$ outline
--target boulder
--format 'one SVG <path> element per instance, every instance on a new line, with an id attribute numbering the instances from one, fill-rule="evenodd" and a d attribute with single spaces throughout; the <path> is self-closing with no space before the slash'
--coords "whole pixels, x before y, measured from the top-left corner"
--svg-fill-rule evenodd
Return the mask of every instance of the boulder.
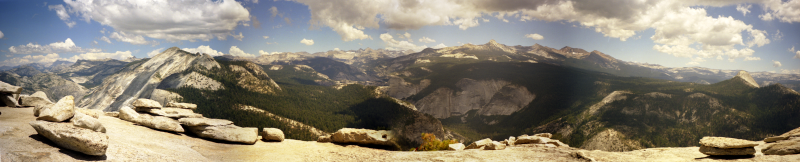
<path id="1" fill-rule="evenodd" d="M 784 136 L 776 136 L 772 137 L 768 137 L 763 140 L 765 142 L 769 143 L 787 139 L 790 137 Z"/>
<path id="2" fill-rule="evenodd" d="M 76 112 L 73 118 L 70 120 L 73 125 L 77 127 L 89 129 L 94 131 L 99 132 L 105 133 L 106 131 L 105 127 L 101 124 L 99 120 L 88 115 L 86 115 L 80 112 Z"/>
<path id="3" fill-rule="evenodd" d="M 482 149 L 488 144 L 494 142 L 491 139 L 487 138 L 485 139 L 484 139 L 477 141 L 474 142 L 465 148 L 466 149 Z"/>
<path id="4" fill-rule="evenodd" d="M 485 146 L 485 150 L 504 150 L 506 147 L 506 145 L 496 141 L 494 141 L 490 143 Z"/>
<path id="5" fill-rule="evenodd" d="M 54 105 L 50 107 L 43 108 L 39 114 L 38 120 L 43 120 L 57 122 L 61 122 L 66 120 L 70 118 L 74 115 L 74 97 L 70 95 L 62 98 Z"/>
<path id="6" fill-rule="evenodd" d="M 270 141 L 283 141 L 284 139 L 284 132 L 277 128 L 264 128 L 262 132 L 262 136 L 263 140 Z"/>
<path id="7" fill-rule="evenodd" d="M 557 140 L 550 139 L 547 143 L 547 144 L 551 144 L 558 147 L 568 147 L 570 146 L 566 144 Z"/>
<path id="8" fill-rule="evenodd" d="M 702 153 L 708 155 L 753 155 L 757 152 L 756 151 L 753 147 L 739 148 L 726 148 L 728 149 L 723 148 L 719 148 L 707 146 L 701 146 L 699 150 Z"/>
<path id="9" fill-rule="evenodd" d="M 507 140 L 506 139 L 507 143 L 509 146 L 513 146 L 514 145 L 516 141 L 516 137 L 510 136 Z"/>
<path id="10" fill-rule="evenodd" d="M 75 112 L 79 112 L 92 117 L 97 119 L 98 118 L 103 114 L 104 114 L 104 112 L 100 110 L 89 109 L 83 108 L 75 108 Z"/>
<path id="11" fill-rule="evenodd" d="M 319 136 L 317 142 L 324 143 L 331 142 L 331 139 L 329 135 L 325 136 Z"/>
<path id="12" fill-rule="evenodd" d="M 180 123 L 177 120 L 166 117 L 160 116 L 152 116 L 148 114 L 139 114 L 139 116 L 133 120 L 133 122 L 150 128 L 167 131 L 180 133 L 184 132 L 184 130 Z"/>
<path id="13" fill-rule="evenodd" d="M 22 89 L 21 87 L 15 86 L 12 85 L 4 82 L 0 82 L 0 99 L 4 105 L 12 107 L 18 107 L 20 106 L 18 102 L 19 100 L 19 94 L 21 93 Z"/>
<path id="14" fill-rule="evenodd" d="M 119 112 L 118 117 L 123 120 L 131 122 L 134 122 L 137 117 L 138 119 L 139 115 L 139 114 L 128 106 L 124 106 L 120 108 L 118 112 Z"/>
<path id="15" fill-rule="evenodd" d="M 255 144 L 258 139 L 258 128 L 252 127 L 246 127 L 244 128 L 233 125 L 210 126 L 206 125 L 207 126 L 196 126 L 186 127 L 189 131 L 199 136 L 199 137 L 225 141 L 241 143 L 248 144 Z"/>
<path id="16" fill-rule="evenodd" d="M 43 109 L 51 107 L 55 105 L 56 104 L 50 103 L 52 104 L 39 105 L 35 106 L 33 110 L 34 111 L 34 115 L 35 117 L 39 117 L 39 115 Z"/>
<path id="17" fill-rule="evenodd" d="M 138 98 L 140 99 L 136 99 L 132 104 L 134 107 L 136 111 L 145 111 L 151 109 L 158 109 L 162 108 L 162 105 L 156 101 L 148 99 Z"/>
<path id="18" fill-rule="evenodd" d="M 48 102 L 52 103 L 52 102 L 45 93 L 41 91 L 38 91 L 29 96 L 32 97 L 38 97 L 44 99 Z"/>
<path id="19" fill-rule="evenodd" d="M 515 140 L 514 145 L 523 144 L 547 144 L 550 140 L 549 138 L 537 136 L 528 136 L 524 135 L 519 137 Z"/>
<path id="20" fill-rule="evenodd" d="M 782 140 L 772 144 L 767 145 L 763 148 L 762 148 L 761 152 L 766 155 L 783 155 L 796 154 L 800 153 L 800 138 L 796 137 L 795 137 L 788 140 Z"/>
<path id="21" fill-rule="evenodd" d="M 22 90 L 22 88 L 18 86 L 14 86 L 10 84 L 4 82 L 0 82 L 0 93 L 9 94 L 20 94 Z"/>
<path id="22" fill-rule="evenodd" d="M 120 113 L 118 112 L 105 112 L 104 115 L 107 116 L 114 117 L 118 117 Z"/>
<path id="23" fill-rule="evenodd" d="M 105 155 L 109 143 L 108 136 L 103 133 L 81 128 L 77 128 L 70 123 L 56 123 L 44 121 L 33 121 L 28 123 L 37 131 L 39 135 L 43 136 L 51 141 L 60 147 L 90 155 L 99 156 Z"/>
<path id="24" fill-rule="evenodd" d="M 751 141 L 747 140 L 739 139 L 724 137 L 703 137 L 700 141 L 699 143 L 704 146 L 727 149 L 728 148 L 740 148 L 753 147 L 758 145 L 759 143 L 755 141 Z"/>
<path id="25" fill-rule="evenodd" d="M 22 96 L 21 95 L 19 104 L 22 106 L 35 106 L 48 104 L 52 104 L 52 103 L 49 99 L 36 96 Z"/>
<path id="26" fill-rule="evenodd" d="M 12 94 L 0 93 L 0 99 L 5 106 L 14 107 L 20 107 L 20 106 L 17 99 L 16 100 L 15 94 Z"/>
<path id="27" fill-rule="evenodd" d="M 189 109 L 175 108 L 162 108 L 160 109 L 148 109 L 144 111 L 146 112 L 155 115 L 159 116 L 163 116 L 173 118 L 203 118 L 202 114 L 198 114 Z"/>
<path id="28" fill-rule="evenodd" d="M 331 135 L 331 142 L 338 143 L 348 143 L 370 145 L 394 145 L 394 134 L 392 131 L 376 130 L 363 129 L 347 128 L 342 128 L 336 132 Z"/>
<path id="29" fill-rule="evenodd" d="M 534 136 L 549 138 L 552 138 L 552 134 L 550 133 L 541 133 L 533 135 Z"/>
<path id="30" fill-rule="evenodd" d="M 199 136 L 199 137 L 226 141 L 242 143 L 249 144 L 254 144 L 258 139 L 258 129 L 256 128 L 248 127 L 244 128 L 233 125 L 232 121 L 220 119 L 198 118 L 182 118 L 178 120 L 182 125 L 186 126 L 189 131 Z"/>
<path id="31" fill-rule="evenodd" d="M 188 103 L 178 103 L 170 102 L 166 104 L 166 107 L 172 107 L 185 109 L 189 109 L 193 110 L 197 109 L 197 105 L 196 104 Z"/>
<path id="32" fill-rule="evenodd" d="M 178 120 L 181 124 L 189 127 L 204 126 L 215 126 L 232 125 L 233 123 L 232 121 L 221 119 L 200 118 L 183 118 Z"/>
<path id="33" fill-rule="evenodd" d="M 465 149 L 465 145 L 462 143 L 457 143 L 455 144 L 449 144 L 448 146 L 448 150 L 459 151 L 463 150 Z"/>

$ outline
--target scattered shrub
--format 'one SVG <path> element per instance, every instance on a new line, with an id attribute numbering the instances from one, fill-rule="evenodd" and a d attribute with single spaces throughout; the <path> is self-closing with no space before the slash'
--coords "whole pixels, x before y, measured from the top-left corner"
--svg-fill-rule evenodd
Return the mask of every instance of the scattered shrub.
<path id="1" fill-rule="evenodd" d="M 458 140 L 452 139 L 441 141 L 437 139 L 435 135 L 430 133 L 422 133 L 421 139 L 422 138 L 424 142 L 417 148 L 413 150 L 416 151 L 430 151 L 445 150 L 447 149 L 449 144 L 453 144 L 458 143 Z"/>

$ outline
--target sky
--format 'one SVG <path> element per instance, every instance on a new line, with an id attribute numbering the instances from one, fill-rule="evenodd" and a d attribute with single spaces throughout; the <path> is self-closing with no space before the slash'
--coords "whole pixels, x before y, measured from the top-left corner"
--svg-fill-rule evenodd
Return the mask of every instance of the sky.
<path id="1" fill-rule="evenodd" d="M 219 55 L 227 54 L 245 57 L 254 57 L 282 52 L 322 52 L 332 50 L 355 50 L 364 48 L 420 51 L 426 48 L 437 48 L 467 44 L 484 44 L 493 39 L 502 44 L 530 46 L 537 44 L 559 49 L 565 46 L 599 51 L 624 61 L 657 64 L 669 67 L 704 67 L 716 69 L 759 71 L 800 74 L 800 0 L 542 0 L 277 0 L 187 0 L 177 1 L 155 0 L 60 0 L 47 1 L 25 0 L 0 0 L 0 66 L 14 66 L 35 63 L 49 64 L 58 61 L 75 61 L 81 59 L 118 59 L 151 57 L 170 47 L 178 47 L 187 51 Z"/>

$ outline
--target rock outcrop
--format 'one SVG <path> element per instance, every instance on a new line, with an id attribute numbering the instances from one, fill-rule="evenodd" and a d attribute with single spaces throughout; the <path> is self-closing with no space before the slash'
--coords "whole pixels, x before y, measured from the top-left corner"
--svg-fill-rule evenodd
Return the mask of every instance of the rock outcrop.
<path id="1" fill-rule="evenodd" d="M 56 123 L 44 121 L 35 121 L 28 123 L 41 135 L 63 148 L 80 152 L 89 155 L 101 156 L 106 154 L 106 151 L 108 147 L 109 139 L 106 134 L 87 129 L 79 128 L 70 123 Z"/>
<path id="2" fill-rule="evenodd" d="M 353 144 L 372 145 L 395 145 L 394 140 L 395 136 L 392 131 L 376 130 L 363 129 L 347 128 L 343 128 L 332 134 L 330 138 L 333 143 Z"/>
<path id="3" fill-rule="evenodd" d="M 264 128 L 262 132 L 262 139 L 266 141 L 283 141 L 284 139 L 284 133 L 280 129 L 274 128 Z"/>
<path id="4" fill-rule="evenodd" d="M 166 105 L 171 102 L 176 102 L 182 99 L 183 99 L 183 97 L 177 93 L 161 89 L 154 89 L 150 97 L 150 99 L 154 100 L 158 102 L 162 105 Z"/>
<path id="5" fill-rule="evenodd" d="M 800 128 L 796 128 L 779 136 L 771 137 L 765 139 L 764 142 L 768 142 L 765 147 L 762 147 L 761 152 L 766 155 L 783 155 L 796 154 L 800 154 Z"/>
<path id="6" fill-rule="evenodd" d="M 484 149 L 484 147 L 488 144 L 494 142 L 491 139 L 487 138 L 485 139 L 479 140 L 474 142 L 466 147 L 466 149 Z"/>
<path id="7" fill-rule="evenodd" d="M 506 148 L 506 144 L 503 144 L 499 142 L 495 141 L 494 141 L 490 143 L 485 146 L 485 150 L 504 150 Z"/>
<path id="8" fill-rule="evenodd" d="M 744 71 L 739 71 L 735 77 L 733 78 L 739 78 L 743 80 L 747 85 L 752 87 L 754 88 L 758 88 L 759 86 L 756 81 L 752 78 L 748 72 Z"/>
<path id="9" fill-rule="evenodd" d="M 52 104 L 52 100 L 51 102 L 44 93 L 45 92 L 38 91 L 32 95 L 28 96 L 20 96 L 19 104 L 22 106 L 34 106 L 43 105 Z"/>
<path id="10" fill-rule="evenodd" d="M 43 120 L 55 122 L 61 122 L 66 120 L 70 118 L 74 115 L 74 96 L 66 96 L 61 99 L 53 106 L 47 107 L 42 108 L 37 119 L 38 120 Z"/>
<path id="11" fill-rule="evenodd" d="M 698 150 L 702 153 L 709 155 L 752 155 L 756 153 L 755 146 L 759 145 L 758 142 L 739 139 L 723 137 L 705 137 L 700 140 L 701 148 Z"/>
<path id="12" fill-rule="evenodd" d="M 193 110 L 197 109 L 197 105 L 196 104 L 186 103 L 180 103 L 170 102 L 166 104 L 166 107 L 172 107 L 185 109 L 189 109 Z"/>
<path id="13" fill-rule="evenodd" d="M 1 106 L 5 106 L 18 107 L 20 106 L 18 102 L 19 100 L 19 96 L 22 91 L 22 88 L 18 86 L 14 86 L 10 84 L 4 82 L 0 82 L 0 100 L 2 100 L 3 105 L 0 105 Z"/>
<path id="14" fill-rule="evenodd" d="M 456 151 L 460 151 L 465 149 L 465 145 L 462 143 L 457 143 L 455 144 L 449 144 L 448 146 L 448 150 Z"/>
<path id="15" fill-rule="evenodd" d="M 129 107 L 125 106 L 119 109 L 119 118 L 124 120 L 138 124 L 147 127 L 160 130 L 181 133 L 185 131 L 181 126 L 179 122 L 174 119 L 162 116 L 154 116 L 147 114 L 140 114 L 135 111 Z"/>
<path id="16" fill-rule="evenodd" d="M 179 120 L 182 125 L 186 126 L 189 131 L 199 136 L 199 137 L 225 141 L 241 143 L 248 144 L 254 144 L 258 139 L 258 128 L 246 127 L 244 128 L 233 125 L 233 122 L 227 120 L 219 119 L 197 118 L 183 118 Z"/>
<path id="17" fill-rule="evenodd" d="M 467 78 L 463 78 L 455 84 L 461 91 L 456 92 L 449 88 L 439 88 L 426 96 L 415 103 L 416 108 L 421 112 L 429 114 L 439 119 L 462 115 L 471 110 L 479 110 L 479 115 L 509 115 L 523 108 L 536 98 L 536 95 L 528 91 L 526 87 L 511 84 L 510 82 L 502 80 L 476 80 Z"/>
<path id="18" fill-rule="evenodd" d="M 144 99 L 140 98 L 141 99 L 136 99 L 132 104 L 133 107 L 134 105 L 135 110 L 140 111 L 145 111 L 151 109 L 158 109 L 162 108 L 162 105 L 159 103 L 153 100 L 148 99 Z"/>

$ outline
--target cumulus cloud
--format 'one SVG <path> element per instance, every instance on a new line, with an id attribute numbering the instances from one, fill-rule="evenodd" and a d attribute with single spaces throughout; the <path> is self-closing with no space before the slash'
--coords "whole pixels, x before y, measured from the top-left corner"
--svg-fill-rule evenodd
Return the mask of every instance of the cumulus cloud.
<path id="1" fill-rule="evenodd" d="M 705 62 L 706 60 L 700 57 L 695 57 L 697 58 L 692 58 L 690 63 L 689 61 L 687 64 L 688 65 L 698 65 L 702 62 Z"/>
<path id="2" fill-rule="evenodd" d="M 182 48 L 182 50 L 192 53 L 196 53 L 198 52 L 207 54 L 211 56 L 220 56 L 224 54 L 215 50 L 206 45 L 200 45 L 199 47 L 195 48 Z"/>
<path id="3" fill-rule="evenodd" d="M 231 46 L 231 48 L 229 50 L 229 54 L 234 56 L 245 57 L 255 57 L 255 55 L 247 53 L 246 53 L 240 49 L 236 46 Z"/>
<path id="4" fill-rule="evenodd" d="M 120 42 L 126 42 L 135 45 L 155 45 L 160 44 L 156 41 L 147 41 L 143 36 L 135 34 L 130 34 L 123 32 L 112 32 L 110 38 L 111 38 L 116 40 Z M 100 39 L 102 40 L 103 38 L 107 39 L 109 39 L 104 36 L 104 37 Z M 106 42 L 110 43 L 110 40 Z"/>
<path id="5" fill-rule="evenodd" d="M 152 57 L 156 56 L 156 55 L 161 53 L 164 49 L 165 48 L 160 48 L 156 49 L 152 51 L 147 53 L 147 56 L 152 58 Z"/>
<path id="6" fill-rule="evenodd" d="M 214 38 L 221 39 L 231 35 L 232 31 L 242 22 L 250 22 L 250 13 L 238 2 L 231 0 L 210 1 L 206 0 L 162 1 L 131 1 L 125 0 L 81 1 L 65 0 L 68 12 L 88 22 L 93 20 L 103 25 L 110 26 L 117 31 L 171 41 L 187 40 L 192 41 L 200 40 L 207 41 Z"/>
<path id="7" fill-rule="evenodd" d="M 783 69 L 782 68 L 781 73 L 788 74 L 800 74 L 800 69 L 792 69 L 794 70 L 788 69 Z"/>
<path id="8" fill-rule="evenodd" d="M 538 34 L 539 33 L 535 33 L 533 34 L 526 34 L 525 37 L 530 38 L 536 40 L 541 40 L 545 38 L 543 36 Z"/>
<path id="9" fill-rule="evenodd" d="M 59 55 L 55 53 L 50 53 L 52 54 L 42 55 L 28 55 L 21 57 L 14 57 L 3 61 L 2 64 L 6 66 L 15 66 L 29 64 L 33 63 L 50 64 L 60 59 Z"/>
<path id="10" fill-rule="evenodd" d="M 76 26 L 76 22 L 70 20 L 70 16 L 64 6 L 59 4 L 60 5 L 52 5 L 48 6 L 48 9 L 51 10 L 55 10 L 57 15 L 59 18 L 60 19 L 65 22 L 66 25 L 70 28 L 72 28 L 75 24 Z"/>
<path id="11" fill-rule="evenodd" d="M 744 17 L 745 15 L 746 17 L 746 14 L 750 12 L 749 9 L 753 6 L 749 4 L 746 5 L 738 4 L 736 8 L 736 10 L 742 13 Z"/>
<path id="12" fill-rule="evenodd" d="M 780 0 L 765 0 L 762 5 L 763 5 L 765 9 L 765 13 L 759 16 L 762 20 L 767 21 L 771 21 L 776 19 L 782 22 L 792 23 L 796 22 L 800 22 L 800 0 L 788 0 L 784 2 Z"/>
<path id="13" fill-rule="evenodd" d="M 314 44 L 314 41 L 310 39 L 306 39 L 304 38 L 299 42 L 301 43 L 309 46 Z"/>
<path id="14" fill-rule="evenodd" d="M 262 55 L 269 55 L 278 54 L 281 52 L 273 52 L 271 53 L 266 51 L 260 50 L 259 49 L 259 54 Z"/>
<path id="15" fill-rule="evenodd" d="M 91 52 L 78 55 L 65 59 L 68 61 L 75 62 L 78 60 L 93 60 L 110 58 L 113 59 L 122 60 L 127 59 L 133 57 L 131 54 L 133 52 L 129 51 L 118 51 L 113 53 L 95 52 Z"/>
<path id="16" fill-rule="evenodd" d="M 0 38 L 1 40 L 4 36 L 5 35 L 1 32 L 3 31 L 0 31 Z"/>
<path id="17" fill-rule="evenodd" d="M 93 52 L 100 52 L 101 50 L 96 48 L 86 49 L 76 46 L 74 42 L 68 37 L 64 42 L 57 42 L 51 43 L 47 45 L 43 45 L 31 43 L 25 45 L 13 46 L 9 47 L 9 52 L 17 54 L 21 54 L 42 53 L 42 54 L 49 53 L 70 53 Z"/>
<path id="18" fill-rule="evenodd" d="M 340 51 L 340 49 L 339 48 L 335 48 L 332 50 L 336 51 Z"/>
<path id="19" fill-rule="evenodd" d="M 441 44 L 431 47 L 435 49 L 443 48 L 448 47 L 442 43 L 439 43 Z"/>
<path id="20" fill-rule="evenodd" d="M 783 65 L 778 61 L 773 60 L 773 66 L 776 67 L 780 67 Z"/>
<path id="21" fill-rule="evenodd" d="M 792 58 L 800 59 L 800 51 L 796 51 L 795 54 L 796 55 Z"/>
<path id="22" fill-rule="evenodd" d="M 263 36 L 264 39 L 268 39 L 270 37 L 268 36 Z"/>
<path id="23" fill-rule="evenodd" d="M 111 40 L 107 37 L 105 36 L 104 36 L 99 39 L 110 44 L 112 44 Z"/>
<path id="24" fill-rule="evenodd" d="M 393 36 L 392 37 L 389 33 L 385 33 L 380 35 L 380 39 L 383 40 L 387 47 L 386 49 L 393 50 L 412 50 L 416 52 L 423 50 L 424 49 L 428 47 L 424 45 L 420 46 L 415 45 L 407 41 L 401 41 L 395 40 Z"/>
<path id="25" fill-rule="evenodd" d="M 278 9 L 274 6 L 272 6 L 269 10 L 271 14 L 272 19 L 273 18 L 276 17 L 279 13 L 278 14 Z"/>
<path id="26" fill-rule="evenodd" d="M 745 56 L 744 61 L 750 61 L 761 60 L 761 58 L 759 57 L 746 57 Z"/>
<path id="27" fill-rule="evenodd" d="M 419 39 L 420 42 L 427 43 L 431 43 L 436 42 L 436 41 L 430 38 L 426 37 L 423 37 Z"/>

